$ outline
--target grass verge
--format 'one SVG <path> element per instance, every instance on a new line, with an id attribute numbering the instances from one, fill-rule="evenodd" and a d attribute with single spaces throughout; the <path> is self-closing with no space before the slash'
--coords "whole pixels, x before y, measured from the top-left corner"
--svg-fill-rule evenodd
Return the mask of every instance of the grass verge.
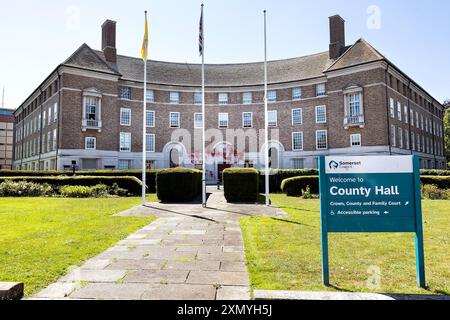
<path id="1" fill-rule="evenodd" d="M 334 287 L 328 289 L 321 284 L 320 212 L 320 200 L 304 200 L 274 193 L 271 197 L 273 203 L 291 215 L 289 218 L 250 218 L 241 220 L 249 271 L 253 288 L 267 290 L 338 291 L 397 293 L 450 294 L 450 270 L 449 266 L 450 256 L 450 201 L 423 201 L 424 217 L 425 265 L 428 290 L 419 289 L 416 284 L 414 245 L 414 234 L 329 234 L 330 281 Z"/>
<path id="2" fill-rule="evenodd" d="M 153 217 L 148 218 L 132 217 L 115 217 L 114 214 L 139 204 L 140 198 L 71 199 L 57 198 L 0 198 L 0 281 L 25 282 L 25 294 L 28 296 L 43 288 L 65 274 L 71 267 L 80 265 L 86 260 L 100 253 L 137 230 L 153 221 Z M 149 201 L 154 201 L 154 195 L 149 195 Z"/>

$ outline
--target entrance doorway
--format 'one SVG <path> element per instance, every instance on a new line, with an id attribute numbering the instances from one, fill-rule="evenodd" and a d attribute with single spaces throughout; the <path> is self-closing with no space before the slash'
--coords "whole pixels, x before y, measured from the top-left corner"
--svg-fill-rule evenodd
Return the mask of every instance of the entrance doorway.
<path id="1" fill-rule="evenodd" d="M 232 167 L 231 164 L 218 164 L 217 167 L 217 174 L 218 180 L 221 184 L 223 183 L 222 174 L 224 170 Z"/>

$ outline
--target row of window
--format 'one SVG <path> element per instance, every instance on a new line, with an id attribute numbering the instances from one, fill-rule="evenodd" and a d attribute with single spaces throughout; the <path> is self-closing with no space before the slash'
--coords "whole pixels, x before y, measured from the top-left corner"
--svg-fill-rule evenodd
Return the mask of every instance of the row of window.
<path id="1" fill-rule="evenodd" d="M 41 142 L 40 136 L 32 140 L 27 141 L 22 144 L 17 145 L 15 149 L 15 159 L 27 158 L 38 155 L 40 152 L 40 148 L 42 148 L 42 153 L 47 153 L 56 150 L 57 142 L 57 129 L 48 132 L 42 136 L 42 147 Z"/>
<path id="2" fill-rule="evenodd" d="M 120 145 L 119 147 L 121 152 L 131 152 L 131 133 L 127 132 L 121 132 L 120 135 Z M 155 134 L 146 134 L 146 151 L 149 152 L 155 152 Z M 96 150 L 97 146 L 97 144 L 96 137 L 86 137 L 85 140 L 85 149 L 88 150 Z"/>
<path id="3" fill-rule="evenodd" d="M 316 130 L 316 150 L 324 150 L 328 149 L 327 139 L 328 140 L 327 130 Z M 292 135 L 292 151 L 303 151 L 304 147 L 303 140 L 303 132 L 293 132 Z M 350 147 L 354 148 L 355 147 L 361 147 L 362 143 L 361 134 L 350 134 Z"/>
<path id="4" fill-rule="evenodd" d="M 46 126 L 50 126 L 52 122 L 56 122 L 58 118 L 58 105 L 56 102 L 54 105 L 49 107 L 42 112 L 42 118 L 40 113 L 34 116 L 31 120 L 27 122 L 22 126 L 17 128 L 16 135 L 16 142 L 20 141 L 25 138 L 34 133 L 40 131 L 41 127 L 41 122 L 44 129 Z"/>
<path id="5" fill-rule="evenodd" d="M 316 150 L 324 150 L 328 149 L 328 142 L 327 130 L 316 130 Z M 119 150 L 122 152 L 131 152 L 131 132 L 120 132 L 120 143 Z M 293 132 L 292 135 L 292 147 L 293 151 L 303 151 L 304 147 L 303 142 L 303 132 Z M 146 134 L 146 152 L 155 152 L 155 134 Z M 85 137 L 85 150 L 96 150 L 96 137 Z M 355 147 L 357 146 L 361 146 L 361 135 L 357 134 L 355 135 L 351 135 L 351 146 Z"/>
<path id="6" fill-rule="evenodd" d="M 131 87 L 125 87 L 121 86 L 118 93 L 120 99 L 131 100 L 132 96 Z M 298 100 L 302 99 L 302 87 L 296 87 L 291 89 L 291 96 L 292 100 Z M 180 104 L 180 93 L 172 90 L 169 94 L 169 102 L 172 104 Z M 225 105 L 229 104 L 230 98 L 228 93 L 218 93 L 218 105 Z M 242 95 L 242 104 L 253 104 L 253 92 L 243 92 Z M 316 85 L 316 97 L 326 96 L 326 87 L 325 83 L 321 83 Z M 277 90 L 269 90 L 267 94 L 267 98 L 268 102 L 274 102 L 278 101 Z M 155 102 L 155 95 L 153 90 L 146 90 L 146 102 Z M 203 96 L 201 92 L 194 92 L 194 104 L 202 104 Z"/>
<path id="7" fill-rule="evenodd" d="M 328 142 L 327 144 L 328 137 L 327 130 L 317 130 L 316 133 L 316 149 L 319 150 L 324 150 L 328 149 Z M 292 150 L 295 151 L 303 151 L 304 149 L 303 136 L 303 132 L 296 132 L 292 133 Z"/>
<path id="8" fill-rule="evenodd" d="M 396 105 L 393 98 L 390 98 L 390 114 L 391 118 L 395 118 L 399 121 L 403 121 L 407 124 L 410 123 L 411 125 L 428 133 L 433 134 L 439 137 L 443 137 L 443 129 L 441 124 L 440 126 L 437 122 L 433 122 L 431 118 L 425 117 L 417 111 L 414 114 L 414 110 L 410 109 L 408 114 L 408 106 L 404 105 L 402 111 L 402 104 L 398 100 Z"/>
<path id="9" fill-rule="evenodd" d="M 444 156 L 443 145 L 434 141 L 433 143 L 433 139 L 417 133 L 411 132 L 411 136 L 408 129 L 404 129 L 401 127 L 396 127 L 395 125 L 391 125 L 391 145 L 395 147 L 407 149 L 411 149 L 411 150 L 430 154 L 434 154 L 436 151 L 436 155 L 440 156 Z"/>
<path id="10" fill-rule="evenodd" d="M 22 112 L 17 116 L 17 120 L 20 122 L 24 119 L 46 101 L 59 90 L 59 84 L 58 80 L 56 80 L 51 84 L 44 90 L 43 90 L 41 94 L 25 108 L 23 112 Z"/>
<path id="11" fill-rule="evenodd" d="M 418 105 L 424 108 L 435 115 L 442 119 L 442 111 L 437 109 L 432 103 L 428 101 L 423 97 L 415 91 L 414 91 L 405 84 L 391 75 L 389 77 L 389 86 L 404 96 L 407 97 Z"/>
<path id="12" fill-rule="evenodd" d="M 323 124 L 327 122 L 326 107 L 325 105 L 315 107 L 315 116 L 317 124 Z M 120 126 L 131 126 L 131 109 L 125 108 L 120 108 Z M 292 126 L 303 125 L 303 113 L 302 108 L 291 109 Z M 181 125 L 180 112 L 169 112 L 169 126 L 172 128 L 180 128 Z M 242 124 L 243 128 L 253 128 L 253 112 L 242 112 Z M 218 113 L 218 128 L 228 128 L 229 124 L 229 113 Z M 278 127 L 278 111 L 273 110 L 268 112 L 268 121 L 269 127 Z M 149 129 L 155 127 L 155 111 L 146 111 L 146 125 Z M 194 113 L 194 128 L 203 128 L 203 122 L 202 113 Z"/>

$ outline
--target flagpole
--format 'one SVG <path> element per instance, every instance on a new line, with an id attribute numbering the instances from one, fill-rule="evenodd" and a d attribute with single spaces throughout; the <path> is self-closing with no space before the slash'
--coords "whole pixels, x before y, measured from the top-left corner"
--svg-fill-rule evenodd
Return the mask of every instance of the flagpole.
<path id="1" fill-rule="evenodd" d="M 202 27 L 201 25 L 202 33 L 202 201 L 203 207 L 206 207 L 206 201 L 207 203 L 206 194 L 206 150 L 205 143 L 206 145 L 205 136 L 206 111 L 205 94 L 205 66 L 204 59 L 205 49 L 204 42 L 205 44 L 204 33 L 204 26 L 203 13 L 204 3 L 201 6 L 201 21 Z"/>
<path id="2" fill-rule="evenodd" d="M 147 57 L 145 57 L 144 62 L 144 78 L 143 101 L 143 129 L 142 152 L 142 205 L 144 206 L 146 203 L 146 147 L 146 102 L 147 80 Z M 145 11 L 145 15 L 146 27 L 147 29 L 147 11 Z M 149 43 L 147 42 L 147 47 Z M 149 40 L 145 40 L 143 41 L 148 41 Z M 147 51 L 148 53 L 148 47 Z"/>
<path id="3" fill-rule="evenodd" d="M 265 129 L 265 151 L 264 149 L 265 155 L 265 188 L 266 202 L 266 206 L 270 206 L 270 198 L 269 193 L 270 195 L 269 184 L 269 137 L 268 128 L 269 130 L 268 121 L 268 77 L 267 54 L 267 43 L 266 14 L 266 10 L 264 10 L 264 95 Z"/>

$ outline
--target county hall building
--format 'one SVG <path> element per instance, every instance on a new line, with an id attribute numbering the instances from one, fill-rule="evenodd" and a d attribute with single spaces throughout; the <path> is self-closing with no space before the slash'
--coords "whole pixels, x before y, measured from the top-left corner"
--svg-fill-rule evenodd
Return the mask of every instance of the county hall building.
<path id="1" fill-rule="evenodd" d="M 271 165 L 280 168 L 316 168 L 319 155 L 419 155 L 422 168 L 444 168 L 443 105 L 362 38 L 350 45 L 345 44 L 345 21 L 337 15 L 329 18 L 330 30 L 329 50 L 317 54 L 268 62 L 268 89 Z M 95 50 L 84 44 L 50 74 L 15 111 L 14 168 L 20 170 L 34 170 L 69 169 L 74 165 L 79 169 L 138 169 L 142 167 L 143 97 L 143 61 L 139 58 L 118 55 L 116 45 L 116 22 L 108 20 L 102 25 L 102 51 Z M 193 150 L 194 140 L 201 139 L 202 125 L 201 65 L 155 61 L 148 61 L 148 77 L 146 131 L 147 168 L 163 168 L 176 166 L 201 167 L 201 150 Z M 264 128 L 264 63 L 259 62 L 238 64 L 206 64 L 206 129 L 222 130 L 224 138 L 226 129 L 257 131 Z M 262 167 L 260 159 L 262 146 L 256 152 L 246 149 L 241 155 L 236 152 L 235 142 L 224 139 L 208 148 L 207 176 L 210 182 L 215 181 L 220 171 L 229 166 Z M 173 140 L 173 133 L 181 128 L 186 130 L 192 137 Z"/>

